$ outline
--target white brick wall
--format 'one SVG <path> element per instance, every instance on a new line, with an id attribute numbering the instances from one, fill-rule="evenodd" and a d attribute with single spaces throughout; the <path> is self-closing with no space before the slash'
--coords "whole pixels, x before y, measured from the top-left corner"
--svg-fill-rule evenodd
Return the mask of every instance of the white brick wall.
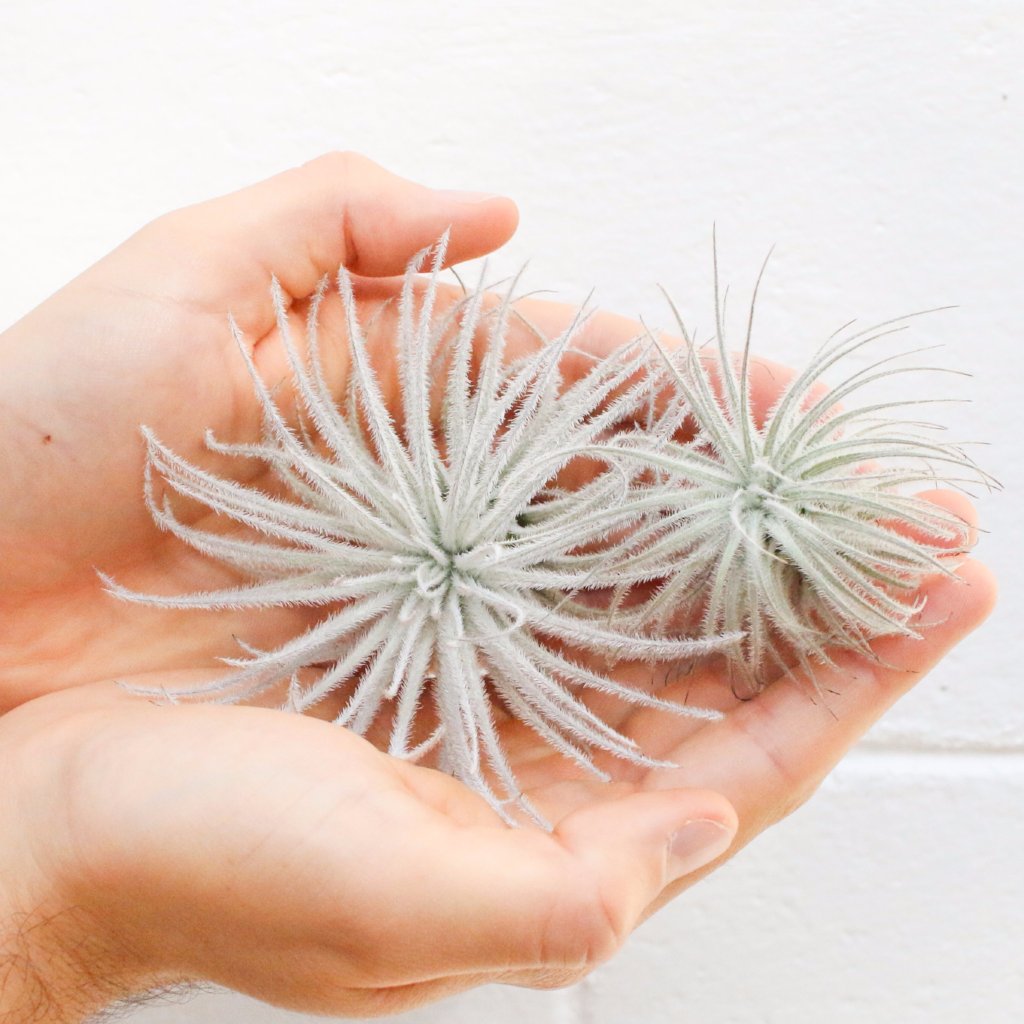
<path id="1" fill-rule="evenodd" d="M 531 258 L 530 280 L 579 300 L 594 284 L 604 305 L 665 322 L 653 285 L 663 282 L 700 323 L 708 324 L 709 228 L 717 220 L 727 277 L 744 287 L 771 242 L 779 246 L 764 297 L 759 343 L 775 358 L 801 360 L 816 340 L 853 315 L 870 320 L 951 302 L 960 308 L 928 320 L 917 335 L 945 343 L 940 362 L 972 370 L 974 405 L 947 412 L 955 434 L 991 442 L 980 458 L 1006 484 L 1005 494 L 981 501 L 988 535 L 979 551 L 1005 577 L 1002 603 L 994 618 L 893 713 L 807 808 L 641 930 L 621 957 L 575 991 L 552 993 L 485 991 L 410 1015 L 417 1024 L 529 1019 L 537 1024 L 787 1024 L 1012 1022 L 1023 1019 L 1024 704 L 1016 662 L 1024 603 L 1020 572 L 1022 459 L 1020 283 L 1024 257 L 1023 7 L 1018 0 L 696 3 L 631 0 L 412 3 L 399 0 L 250 0 L 248 4 L 39 1 L 0 9 L 0 236 L 4 270 L 0 324 L 13 320 L 147 219 L 170 207 L 228 190 L 331 148 L 355 148 L 427 184 L 506 191 L 522 204 L 521 232 L 497 262 L 510 269 Z M 266 1024 L 302 1019 L 232 997 L 211 996 L 137 1012 L 138 1024 Z"/>

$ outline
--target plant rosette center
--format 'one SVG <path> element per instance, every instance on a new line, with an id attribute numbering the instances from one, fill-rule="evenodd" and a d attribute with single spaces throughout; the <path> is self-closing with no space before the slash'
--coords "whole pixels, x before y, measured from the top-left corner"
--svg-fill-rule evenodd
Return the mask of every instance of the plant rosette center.
<path id="1" fill-rule="evenodd" d="M 471 589 L 476 592 L 487 585 L 488 572 L 501 561 L 501 547 L 494 542 L 462 550 L 449 550 L 442 546 L 426 548 L 414 555 L 396 557 L 396 563 L 405 566 L 410 572 L 410 596 L 417 603 L 426 602 L 431 619 L 438 619 L 445 600 L 451 592 L 460 598 Z M 411 618 L 411 608 L 402 614 L 404 622 Z"/>
<path id="2" fill-rule="evenodd" d="M 767 461 L 763 457 L 755 460 L 751 466 L 750 472 L 741 487 L 737 488 L 733 497 L 733 507 L 740 512 L 769 512 L 767 503 L 773 499 L 781 499 L 780 486 L 787 479 Z"/>

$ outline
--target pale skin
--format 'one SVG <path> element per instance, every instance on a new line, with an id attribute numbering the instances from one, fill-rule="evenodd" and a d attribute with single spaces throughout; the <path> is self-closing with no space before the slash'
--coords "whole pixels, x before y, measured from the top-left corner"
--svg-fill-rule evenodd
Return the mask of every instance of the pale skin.
<path id="1" fill-rule="evenodd" d="M 258 429 L 258 405 L 224 320 L 232 309 L 270 382 L 286 374 L 267 290 L 272 271 L 292 298 L 297 319 L 319 278 L 343 264 L 360 277 L 358 293 L 367 316 L 380 309 L 410 256 L 451 226 L 451 262 L 477 256 L 500 246 L 514 231 L 518 214 L 510 200 L 436 192 L 396 177 L 363 158 L 336 153 L 232 195 L 168 215 L 149 225 L 0 336 L 0 911 L 0 1015 L 5 1020 L 77 1021 L 125 995 L 177 981 L 212 980 L 289 1008 L 340 1015 L 389 1014 L 490 980 L 538 987 L 572 983 L 616 951 L 636 924 L 803 802 L 866 728 L 987 616 L 995 596 L 988 570 L 966 559 L 956 569 L 963 583 L 939 576 L 928 582 L 923 638 L 878 641 L 879 662 L 845 655 L 816 675 L 822 701 L 798 672 L 780 678 L 754 700 L 737 702 L 714 666 L 701 667 L 658 691 L 723 709 L 724 721 L 707 724 L 605 700 L 599 710 L 648 752 L 684 766 L 650 771 L 617 763 L 612 786 L 584 780 L 526 729 L 506 721 L 503 735 L 526 793 L 557 824 L 553 832 L 507 828 L 478 796 L 438 771 L 393 760 L 362 739 L 322 721 L 259 708 L 162 704 L 125 693 L 115 679 L 172 686 L 205 678 L 235 633 L 258 645 L 288 634 L 303 618 L 288 609 L 266 615 L 173 613 L 118 603 L 102 592 L 97 567 L 138 590 L 169 593 L 222 586 L 230 577 L 154 527 L 142 501 L 143 421 L 178 453 L 227 471 L 201 450 L 204 427 L 227 440 L 252 439 Z M 634 323 L 601 315 L 587 328 L 586 343 L 599 351 L 633 336 Z M 530 322 L 553 333 L 573 315 L 567 307 L 533 302 L 523 307 Z M 765 403 L 784 371 L 766 367 L 757 377 Z M 969 519 L 971 507 L 954 493 L 931 495 Z"/>

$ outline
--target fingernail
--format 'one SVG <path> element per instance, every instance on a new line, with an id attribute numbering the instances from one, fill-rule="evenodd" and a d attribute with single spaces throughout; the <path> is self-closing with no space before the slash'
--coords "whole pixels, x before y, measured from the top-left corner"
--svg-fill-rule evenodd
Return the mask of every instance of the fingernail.
<path id="1" fill-rule="evenodd" d="M 668 881 L 676 880 L 702 867 L 726 851 L 732 843 L 734 834 L 732 829 L 720 822 L 708 819 L 700 819 L 687 822 L 669 837 L 667 867 Z"/>
<path id="2" fill-rule="evenodd" d="M 496 194 L 473 191 L 467 191 L 442 189 L 435 191 L 437 195 L 445 199 L 462 203 L 471 204 L 481 203 L 496 198 L 503 198 Z"/>

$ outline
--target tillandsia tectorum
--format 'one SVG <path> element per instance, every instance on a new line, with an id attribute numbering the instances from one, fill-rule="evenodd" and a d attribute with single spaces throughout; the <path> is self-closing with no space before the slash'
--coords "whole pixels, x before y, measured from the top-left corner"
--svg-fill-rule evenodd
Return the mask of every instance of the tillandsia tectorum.
<path id="1" fill-rule="evenodd" d="M 147 430 L 147 501 L 156 523 L 196 549 L 254 578 L 238 588 L 172 597 L 136 594 L 106 579 L 118 597 L 164 607 L 217 609 L 323 605 L 328 611 L 305 632 L 269 652 L 246 648 L 246 658 L 225 659 L 234 670 L 219 680 L 174 695 L 229 701 L 248 699 L 289 680 L 286 707 L 301 712 L 348 687 L 337 722 L 362 733 L 390 714 L 389 752 L 412 760 L 432 751 L 438 765 L 481 792 L 507 819 L 511 804 L 542 820 L 521 793 L 499 738 L 492 697 L 560 752 L 603 778 L 591 755 L 599 749 L 634 762 L 653 764 L 636 744 L 605 723 L 576 694 L 589 688 L 640 704 L 703 718 L 717 717 L 713 711 L 672 703 L 619 682 L 602 667 L 612 661 L 676 662 L 730 646 L 737 636 L 685 638 L 619 625 L 589 596 L 621 582 L 615 566 L 631 548 L 630 534 L 658 510 L 663 486 L 651 486 L 647 466 L 607 466 L 577 488 L 559 487 L 558 474 L 577 459 L 594 456 L 618 426 L 627 429 L 651 396 L 647 344 L 637 342 L 593 363 L 575 379 L 565 380 L 561 362 L 581 323 L 522 357 L 506 361 L 506 334 L 513 311 L 512 292 L 489 309 L 482 286 L 442 315 L 434 313 L 445 240 L 433 252 L 432 272 L 424 283 L 417 275 L 428 253 L 411 263 L 400 295 L 396 340 L 399 406 L 393 418 L 374 370 L 347 273 L 338 273 L 350 359 L 346 399 L 339 404 L 325 381 L 317 318 L 327 281 L 311 299 L 302 359 L 278 285 L 272 285 L 279 334 L 288 358 L 300 410 L 298 425 L 289 425 L 257 371 L 238 327 L 231 326 L 263 408 L 263 436 L 257 444 L 224 444 L 208 436 L 209 449 L 266 462 L 287 489 L 283 498 L 217 476 L 177 456 Z M 167 495 L 159 502 L 153 492 L 156 474 L 178 495 L 197 501 L 244 528 L 245 535 L 208 532 L 182 522 Z M 432 417 L 432 376 L 443 374 L 439 416 Z M 432 732 L 417 739 L 427 700 L 433 707 Z M 474 372 L 474 347 L 484 345 Z"/>
<path id="2" fill-rule="evenodd" d="M 627 617 L 636 628 L 683 620 L 698 623 L 707 637 L 729 630 L 743 632 L 743 641 L 728 652 L 736 695 L 750 695 L 791 664 L 800 663 L 813 681 L 815 664 L 829 663 L 829 650 L 850 649 L 871 657 L 870 640 L 887 635 L 918 636 L 914 620 L 925 607 L 917 591 L 925 576 L 952 572 L 949 558 L 963 553 L 970 540 L 969 525 L 942 506 L 904 491 L 919 485 L 992 483 L 960 446 L 937 438 L 938 425 L 916 421 L 898 412 L 944 399 L 885 400 L 845 409 L 861 390 L 892 376 L 933 369 L 904 362 L 922 349 L 882 354 L 825 393 L 819 378 L 850 356 L 907 327 L 907 316 L 865 329 L 841 328 L 782 389 L 764 416 L 757 416 L 751 390 L 751 335 L 760 274 L 751 300 L 745 340 L 737 358 L 728 351 L 715 259 L 715 339 L 708 354 L 689 337 L 676 307 L 669 301 L 686 344 L 672 352 L 661 351 L 672 405 L 688 410 L 693 434 L 684 442 L 678 441 L 678 416 L 667 416 L 652 430 L 623 440 L 658 471 L 672 493 L 661 520 L 634 532 L 635 555 L 617 568 L 662 576 L 657 594 Z"/>
<path id="3" fill-rule="evenodd" d="M 887 354 L 826 393 L 815 386 L 821 373 L 904 324 L 899 320 L 864 331 L 842 330 L 784 387 L 765 416 L 757 417 L 751 393 L 751 319 L 737 366 L 727 351 L 716 273 L 716 342 L 710 359 L 688 337 L 678 351 L 664 352 L 654 337 L 641 337 L 571 375 L 564 368 L 583 316 L 561 336 L 512 359 L 506 342 L 515 312 L 512 288 L 497 302 L 480 286 L 442 312 L 436 309 L 444 239 L 424 280 L 417 275 L 429 252 L 411 262 L 397 306 L 395 409 L 390 409 L 374 367 L 348 275 L 338 272 L 349 358 L 346 394 L 338 401 L 327 382 L 318 330 L 326 279 L 310 301 L 302 355 L 279 287 L 272 287 L 279 336 L 289 362 L 298 413 L 288 421 L 255 366 L 239 328 L 231 326 L 263 411 L 263 433 L 255 444 L 226 444 L 207 436 L 211 451 L 261 461 L 273 470 L 281 495 L 222 478 L 177 456 L 147 430 L 146 499 L 158 526 L 250 579 L 232 589 L 167 597 L 134 593 L 104 578 L 118 597 L 176 609 L 323 607 L 320 619 L 276 648 L 227 659 L 227 675 L 173 696 L 234 702 L 287 685 L 285 707 L 300 712 L 342 697 L 336 721 L 364 734 L 373 727 L 395 756 L 433 761 L 480 792 L 507 821 L 519 810 L 544 821 L 521 792 L 501 740 L 499 719 L 504 713 L 530 727 L 555 750 L 598 775 L 597 750 L 637 763 L 657 763 L 593 712 L 580 694 L 597 690 L 631 702 L 710 720 L 716 712 L 664 700 L 615 676 L 615 661 L 678 664 L 721 651 L 751 692 L 779 666 L 825 662 L 836 646 L 867 653 L 873 637 L 914 633 L 918 585 L 969 540 L 965 523 L 933 503 L 901 493 L 914 484 L 985 478 L 962 451 L 893 413 L 908 402 L 879 401 L 848 411 L 840 404 L 871 383 L 909 369 Z M 213 510 L 236 531 L 201 530 L 178 517 L 171 495 L 155 496 L 157 476 L 176 494 Z M 563 484 L 564 470 L 596 464 L 577 487 Z"/>

